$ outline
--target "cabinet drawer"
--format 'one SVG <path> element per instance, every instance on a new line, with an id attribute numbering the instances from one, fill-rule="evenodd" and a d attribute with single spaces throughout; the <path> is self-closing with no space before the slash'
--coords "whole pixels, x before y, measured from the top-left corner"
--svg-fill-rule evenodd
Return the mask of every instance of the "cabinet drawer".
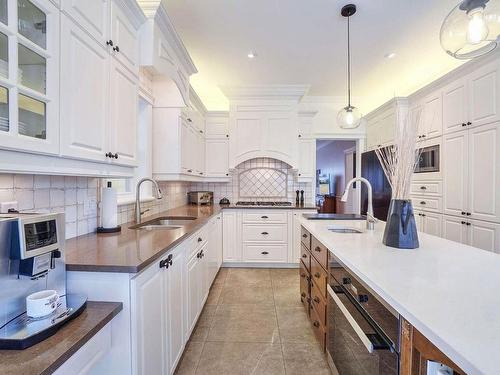
<path id="1" fill-rule="evenodd" d="M 277 245 L 271 245 L 265 244 L 261 245 L 255 244 L 245 244 L 243 247 L 243 260 L 253 262 L 286 262 L 287 258 L 287 244 Z"/>
<path id="2" fill-rule="evenodd" d="M 310 319 L 312 324 L 313 330 L 317 339 L 322 350 L 323 351 L 325 351 L 326 334 L 326 330 L 324 325 L 322 324 L 320 319 L 317 313 L 311 304 L 310 311 Z"/>
<path id="3" fill-rule="evenodd" d="M 312 248 L 311 247 L 311 236 L 309 232 L 303 227 L 301 227 L 301 241 L 304 246 L 308 249 Z"/>
<path id="4" fill-rule="evenodd" d="M 326 299 L 327 294 L 327 281 L 328 283 L 327 273 L 314 257 L 311 257 L 311 278 L 317 289 L 322 297 Z"/>
<path id="5" fill-rule="evenodd" d="M 243 223 L 287 223 L 287 212 L 269 212 L 262 211 L 258 212 L 243 212 Z"/>
<path id="6" fill-rule="evenodd" d="M 310 295 L 311 301 L 311 305 L 313 306 L 322 325 L 326 326 L 326 303 L 324 297 L 319 290 L 319 288 L 313 283 L 312 282 Z"/>
<path id="7" fill-rule="evenodd" d="M 328 249 L 317 240 L 316 238 L 312 237 L 311 244 L 311 253 L 314 258 L 318 261 L 319 265 L 325 269 L 328 269 Z"/>
<path id="8" fill-rule="evenodd" d="M 301 246 L 301 260 L 305 266 L 308 271 L 310 271 L 310 262 L 311 256 L 309 251 L 302 243 Z"/>
<path id="9" fill-rule="evenodd" d="M 442 197 L 420 196 L 412 195 L 411 198 L 414 209 L 428 210 L 437 212 L 441 212 L 442 210 Z"/>
<path id="10" fill-rule="evenodd" d="M 281 224 L 272 224 L 254 225 L 249 224 L 243 225 L 243 229 L 242 238 L 243 242 L 278 242 L 283 243 L 287 242 L 287 225 Z"/>
<path id="11" fill-rule="evenodd" d="M 299 271 L 300 279 L 300 299 L 306 310 L 306 313 L 309 315 L 310 285 L 310 275 L 308 271 L 302 262 L 300 262 L 300 267 Z"/>
<path id="12" fill-rule="evenodd" d="M 411 194 L 423 195 L 424 196 L 432 195 L 437 196 L 441 196 L 443 191 L 442 188 L 442 181 L 424 181 L 420 182 L 413 182 L 411 185 Z"/>
<path id="13" fill-rule="evenodd" d="M 189 254 L 188 259 L 192 257 L 207 241 L 208 237 L 208 227 L 206 224 L 205 226 L 194 234 L 188 241 L 188 248 Z"/>

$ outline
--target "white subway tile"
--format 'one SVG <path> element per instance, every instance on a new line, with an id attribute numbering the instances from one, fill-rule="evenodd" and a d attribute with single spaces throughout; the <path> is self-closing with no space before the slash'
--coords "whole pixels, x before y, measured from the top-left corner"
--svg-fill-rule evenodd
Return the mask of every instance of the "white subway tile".
<path id="1" fill-rule="evenodd" d="M 88 178 L 86 177 L 77 177 L 77 187 L 80 188 L 86 189 L 88 186 L 88 181 L 87 183 Z"/>
<path id="2" fill-rule="evenodd" d="M 34 208 L 49 208 L 50 206 L 50 190 L 48 189 L 36 189 L 34 192 Z"/>
<path id="3" fill-rule="evenodd" d="M 77 219 L 77 206 L 75 205 L 71 205 L 73 206 L 65 206 L 65 219 L 66 223 L 73 222 L 75 222 Z"/>
<path id="4" fill-rule="evenodd" d="M 51 187 L 54 188 L 64 188 L 65 186 L 65 180 L 64 176 L 51 176 Z"/>
<path id="5" fill-rule="evenodd" d="M 64 206 L 65 200 L 65 195 L 64 190 L 60 189 L 50 189 L 50 206 L 53 207 L 60 206 Z"/>
<path id="6" fill-rule="evenodd" d="M 18 174 L 14 175 L 14 185 L 16 188 L 29 189 L 33 189 L 34 184 L 34 180 L 33 175 L 29 175 Z"/>
<path id="7" fill-rule="evenodd" d="M 13 201 L 15 200 L 14 195 L 14 189 L 12 188 L 8 188 L 10 189 L 0 189 L 0 202 L 4 202 Z"/>
<path id="8" fill-rule="evenodd" d="M 65 187 L 68 188 L 76 188 L 77 186 L 77 177 L 71 176 L 66 176 L 65 179 Z"/>
<path id="9" fill-rule="evenodd" d="M 65 230 L 65 235 L 66 239 L 68 239 L 73 238 L 77 236 L 77 223 L 75 222 L 71 222 L 73 223 L 66 223 Z"/>
<path id="10" fill-rule="evenodd" d="M 85 220 L 79 220 L 77 223 L 77 234 L 78 236 L 83 235 L 89 233 L 89 228 L 87 219 L 83 219 Z"/>
<path id="11" fill-rule="evenodd" d="M 30 189 L 17 189 L 14 191 L 15 199 L 18 203 L 18 209 L 21 211 L 34 209 L 34 191 Z"/>
<path id="12" fill-rule="evenodd" d="M 66 189 L 65 192 L 65 205 L 73 205 L 77 204 L 77 189 Z"/>
<path id="13" fill-rule="evenodd" d="M 42 175 L 35 175 L 34 178 L 34 187 L 35 189 L 46 188 L 50 188 L 51 186 L 51 178 L 50 176 Z"/>
<path id="14" fill-rule="evenodd" d="M 0 189 L 12 189 L 14 186 L 14 176 L 11 174 L 0 174 Z"/>

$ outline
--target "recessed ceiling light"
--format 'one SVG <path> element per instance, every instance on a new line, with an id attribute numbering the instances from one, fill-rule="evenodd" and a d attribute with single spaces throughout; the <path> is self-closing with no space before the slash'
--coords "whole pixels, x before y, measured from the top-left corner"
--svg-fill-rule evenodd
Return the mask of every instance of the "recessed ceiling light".
<path id="1" fill-rule="evenodd" d="M 253 52 L 249 52 L 247 55 L 247 56 L 249 59 L 253 59 L 257 57 L 257 53 Z"/>
<path id="2" fill-rule="evenodd" d="M 392 58 L 396 57 L 396 53 L 392 52 L 390 53 L 388 53 L 383 56 L 388 59 L 394 59 Z"/>

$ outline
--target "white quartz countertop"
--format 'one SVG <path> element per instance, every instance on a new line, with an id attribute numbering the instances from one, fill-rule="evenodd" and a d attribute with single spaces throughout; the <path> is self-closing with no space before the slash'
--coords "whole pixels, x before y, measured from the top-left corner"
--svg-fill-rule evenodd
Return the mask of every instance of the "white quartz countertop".
<path id="1" fill-rule="evenodd" d="M 353 227 L 365 230 L 365 221 L 344 221 L 308 220 L 301 218 L 302 224 L 347 267 L 361 280 L 398 312 L 468 374 L 500 374 L 500 255 L 419 232 L 420 248 L 413 250 L 404 250 L 387 247 L 381 242 L 385 223 L 377 223 L 375 231 L 358 234 L 335 233 L 328 230 L 328 226 L 335 225 Z"/>

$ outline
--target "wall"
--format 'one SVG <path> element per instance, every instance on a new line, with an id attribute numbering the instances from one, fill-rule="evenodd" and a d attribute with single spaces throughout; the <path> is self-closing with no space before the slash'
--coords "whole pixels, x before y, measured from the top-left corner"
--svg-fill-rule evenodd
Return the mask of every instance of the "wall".
<path id="1" fill-rule="evenodd" d="M 97 193 L 98 179 L 83 177 L 0 174 L 0 202 L 17 201 L 19 210 L 23 212 L 64 212 L 66 223 L 66 238 L 71 238 L 80 235 L 95 232 L 98 224 Z M 164 194 L 164 199 L 143 203 L 143 209 L 151 209 L 144 217 L 172 208 L 184 205 L 187 201 L 188 184 L 179 182 L 164 182 L 159 184 Z M 123 224 L 134 220 L 135 207 L 134 203 L 118 207 L 118 223 Z"/>
<path id="2" fill-rule="evenodd" d="M 356 141 L 342 141 L 334 140 L 330 141 L 326 140 L 317 140 L 316 163 L 316 170 L 321 169 L 321 174 L 330 174 L 332 179 L 331 184 L 331 192 L 336 195 L 342 194 L 345 186 L 345 164 L 344 151 L 356 146 Z"/>
<path id="3" fill-rule="evenodd" d="M 298 183 L 289 165 L 279 160 L 268 158 L 256 158 L 244 162 L 237 166 L 231 173 L 229 183 L 192 183 L 190 187 L 191 191 L 205 190 L 214 192 L 214 202 L 218 203 L 222 197 L 227 197 L 231 203 L 235 203 L 239 200 L 253 201 L 260 200 L 289 201 L 295 204 L 296 190 L 304 190 L 306 203 L 310 204 L 314 204 L 314 188 L 313 183 Z M 276 182 L 278 185 L 276 191 L 287 189 L 287 196 L 279 197 L 270 197 L 266 189 L 258 196 L 252 198 L 240 196 L 244 189 L 240 184 L 239 177 L 241 173 L 246 171 L 251 168 L 272 168 L 286 173 L 287 177 L 285 181 Z M 252 180 L 246 180 L 244 184 L 252 184 L 257 185 L 262 182 L 262 177 L 256 177 Z"/>

